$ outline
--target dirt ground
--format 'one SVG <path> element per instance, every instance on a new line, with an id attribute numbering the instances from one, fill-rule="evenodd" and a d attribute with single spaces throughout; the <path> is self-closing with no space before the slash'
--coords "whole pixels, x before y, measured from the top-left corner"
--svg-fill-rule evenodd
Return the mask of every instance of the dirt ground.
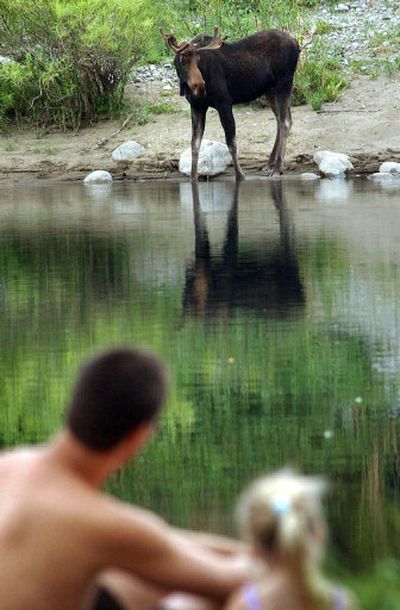
<path id="1" fill-rule="evenodd" d="M 152 121 L 140 127 L 129 120 L 121 131 L 121 122 L 108 121 L 75 133 L 54 133 L 41 137 L 32 131 L 15 131 L 0 139 L 0 180 L 14 181 L 33 179 L 81 180 L 92 170 L 101 169 L 110 171 L 115 179 L 136 179 L 173 177 L 179 175 L 178 166 L 180 154 L 190 143 L 190 123 L 189 104 L 175 92 L 171 97 L 177 112 L 152 115 Z M 318 113 L 307 107 L 295 107 L 292 112 L 294 123 L 287 147 L 286 166 L 290 173 L 318 170 L 312 159 L 315 149 L 326 149 L 349 154 L 357 174 L 377 171 L 380 163 L 386 160 L 400 161 L 400 74 L 372 80 L 365 77 L 355 77 L 351 86 L 337 103 L 325 104 Z M 243 106 L 235 109 L 239 155 L 244 171 L 249 174 L 262 174 L 275 137 L 276 122 L 269 108 L 257 108 Z M 130 163 L 118 163 L 111 160 L 111 153 L 120 143 L 132 139 L 145 146 L 146 155 Z M 208 111 L 205 138 L 224 141 L 223 132 L 215 111 Z M 160 100 L 160 85 L 150 82 L 144 94 L 154 104 Z M 130 95 L 136 94 L 132 85 Z"/>

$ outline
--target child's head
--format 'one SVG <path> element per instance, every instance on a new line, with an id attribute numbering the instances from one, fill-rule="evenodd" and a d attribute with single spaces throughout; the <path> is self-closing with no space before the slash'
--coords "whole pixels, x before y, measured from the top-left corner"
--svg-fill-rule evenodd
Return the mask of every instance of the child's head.
<path id="1" fill-rule="evenodd" d="M 237 505 L 237 517 L 242 535 L 254 545 L 255 549 L 268 559 L 293 566 L 319 562 L 325 539 L 325 525 L 321 503 L 321 495 L 325 487 L 324 481 L 316 477 L 300 475 L 288 470 L 284 470 L 256 479 L 243 493 Z"/>

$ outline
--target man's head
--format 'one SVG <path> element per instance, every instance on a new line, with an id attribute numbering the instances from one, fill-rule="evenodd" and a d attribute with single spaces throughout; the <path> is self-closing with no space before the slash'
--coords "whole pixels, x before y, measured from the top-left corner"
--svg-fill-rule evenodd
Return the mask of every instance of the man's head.
<path id="1" fill-rule="evenodd" d="M 167 381 L 165 367 L 159 359 L 150 353 L 133 348 L 116 348 L 101 353 L 85 363 L 80 372 L 73 391 L 72 399 L 66 414 L 67 427 L 79 441 L 89 448 L 98 451 L 107 451 L 113 448 L 135 430 L 152 421 L 165 399 Z"/>

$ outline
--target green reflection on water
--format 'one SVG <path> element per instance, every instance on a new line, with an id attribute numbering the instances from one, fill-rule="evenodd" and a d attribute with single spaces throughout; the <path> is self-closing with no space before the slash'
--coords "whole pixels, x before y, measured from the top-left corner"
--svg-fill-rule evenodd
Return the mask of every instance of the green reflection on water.
<path id="1" fill-rule="evenodd" d="M 69 193 L 70 210 L 58 190 L 42 207 L 43 191 L 30 193 L 29 222 L 15 212 L 27 193 L 9 193 L 10 212 L 5 211 L 0 229 L 1 341 L 0 433 L 2 446 L 44 440 L 59 427 L 72 380 L 81 360 L 98 347 L 126 341 L 151 346 L 166 359 L 172 372 L 168 406 L 160 421 L 158 434 L 135 465 L 129 465 L 110 482 L 108 489 L 123 499 L 149 506 L 180 525 L 232 532 L 231 510 L 238 491 L 257 473 L 290 463 L 308 472 L 326 473 L 334 485 L 328 508 L 332 532 L 330 563 L 358 588 L 367 608 L 400 608 L 398 585 L 400 549 L 398 376 L 376 363 L 386 359 L 398 337 L 391 335 L 383 320 L 399 300 L 398 273 L 400 259 L 379 242 L 370 258 L 356 257 L 360 247 L 331 225 L 330 215 L 356 215 L 359 209 L 328 209 L 322 221 L 317 219 L 312 190 L 302 193 L 289 185 L 249 184 L 238 194 L 231 184 L 203 185 L 194 197 L 194 209 L 185 206 L 188 185 L 136 186 L 116 191 L 120 201 L 94 202 L 75 187 Z M 226 205 L 203 209 L 205 196 Z M 400 214 L 395 208 L 388 222 L 395 223 Z M 311 207 L 298 213 L 300 202 Z M 367 308 L 372 301 L 377 311 Z"/>

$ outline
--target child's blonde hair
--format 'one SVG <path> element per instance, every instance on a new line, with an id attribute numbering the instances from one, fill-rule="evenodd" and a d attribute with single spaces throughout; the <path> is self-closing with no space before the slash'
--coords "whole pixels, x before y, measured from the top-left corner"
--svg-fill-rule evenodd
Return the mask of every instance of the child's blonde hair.
<path id="1" fill-rule="evenodd" d="M 297 576 L 299 583 L 303 585 L 303 592 L 312 608 L 328 608 L 330 586 L 320 571 L 319 566 L 326 536 L 326 528 L 321 501 L 321 497 L 326 488 L 326 483 L 322 478 L 300 475 L 288 469 L 258 478 L 242 493 L 237 506 L 237 518 L 242 537 L 248 540 L 268 557 L 279 562 Z"/>

